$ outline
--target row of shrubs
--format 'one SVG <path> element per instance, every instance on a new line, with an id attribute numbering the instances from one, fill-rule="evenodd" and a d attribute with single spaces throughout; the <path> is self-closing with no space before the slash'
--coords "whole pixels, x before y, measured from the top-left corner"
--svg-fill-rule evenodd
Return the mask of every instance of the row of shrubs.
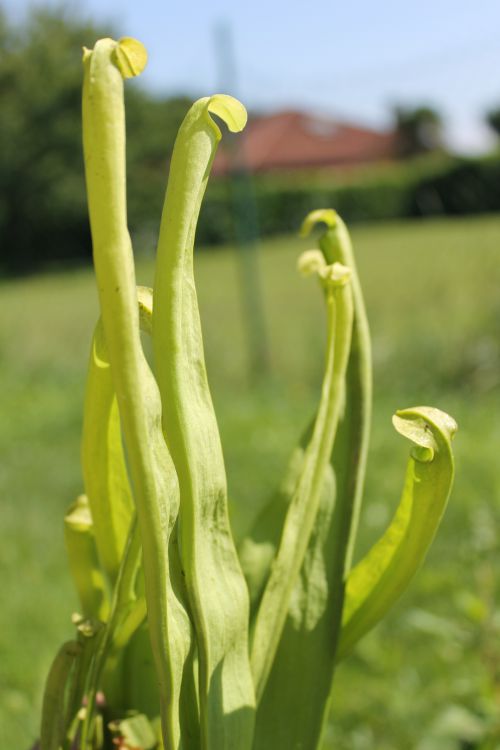
<path id="1" fill-rule="evenodd" d="M 281 178 L 262 178 L 253 184 L 246 184 L 243 177 L 232 182 L 221 179 L 211 184 L 205 201 L 198 232 L 199 243 L 210 245 L 235 240 L 235 232 L 245 234 L 257 230 L 262 236 L 297 231 L 297 224 L 308 211 L 318 207 L 335 207 L 345 220 L 352 223 L 356 222 L 442 215 L 456 215 L 500 211 L 500 153 L 486 158 L 447 160 L 429 169 L 413 169 L 408 165 L 369 177 L 330 187 L 325 179 L 308 185 L 305 178 L 288 186 Z M 253 205 L 242 210 L 241 193 L 253 196 Z M 250 210 L 255 217 L 245 214 Z"/>
<path id="2" fill-rule="evenodd" d="M 213 180 L 209 185 L 200 220 L 197 238 L 199 245 L 208 246 L 282 233 L 296 232 L 301 219 L 311 210 L 320 207 L 334 207 L 349 223 L 426 216 L 467 214 L 500 211 L 500 154 L 481 159 L 439 160 L 424 168 L 410 162 L 387 168 L 375 168 L 342 184 L 335 184 L 335 174 L 317 179 L 313 175 L 260 177 L 253 181 L 243 175 L 231 180 Z M 49 190 L 33 184 L 30 191 L 22 180 L 18 192 L 25 187 L 16 200 L 16 182 L 8 192 L 0 174 L 0 232 L 3 248 L 0 258 L 0 273 L 22 273 L 51 264 L 91 258 L 91 247 L 81 163 L 72 170 L 48 178 Z M 153 249 L 158 228 L 165 186 L 166 165 L 144 163 L 139 159 L 130 164 L 129 195 L 129 220 L 139 248 Z M 2 209 L 9 206 L 18 212 L 5 213 Z M 9 204 L 3 203 L 2 194 L 9 195 Z"/>
<path id="3" fill-rule="evenodd" d="M 115 34 L 110 30 L 94 28 L 71 13 L 36 6 L 19 26 L 11 23 L 0 9 L 0 89 L 2 93 L 2 114 L 0 122 L 0 274 L 19 274 L 52 264 L 89 258 L 91 253 L 81 150 L 81 56 L 75 53 L 83 43 L 91 48 L 96 38 Z M 480 160 L 455 160 L 438 153 L 392 165 L 369 168 L 362 174 L 317 173 L 277 175 L 256 178 L 253 191 L 244 178 L 230 184 L 211 180 L 199 230 L 198 241 L 208 246 L 250 236 L 295 231 L 302 216 L 316 206 L 335 206 L 349 222 L 441 214 L 456 214 L 500 210 L 500 155 Z M 179 125 L 191 103 L 191 97 L 157 98 L 135 85 L 126 88 L 128 203 L 130 225 L 138 240 L 138 246 L 152 247 L 157 234 L 169 159 Z"/>

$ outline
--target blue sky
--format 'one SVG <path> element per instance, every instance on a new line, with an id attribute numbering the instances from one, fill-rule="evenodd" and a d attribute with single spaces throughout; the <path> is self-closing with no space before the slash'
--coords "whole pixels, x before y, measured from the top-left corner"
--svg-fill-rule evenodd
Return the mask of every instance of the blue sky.
<path id="1" fill-rule="evenodd" d="M 477 151 L 485 148 L 492 142 L 483 120 L 484 111 L 500 102 L 500 0 L 423 0 L 419 2 L 352 0 L 346 2 L 275 0 L 248 0 L 244 2 L 221 0 L 170 2 L 166 0 L 74 0 L 69 6 L 95 21 L 110 21 L 117 36 L 130 35 L 141 39 L 149 50 L 150 62 L 143 76 L 145 85 L 163 93 L 186 91 L 199 96 L 221 90 L 238 95 L 248 107 L 270 110 L 291 105 L 381 127 L 390 123 L 390 105 L 428 102 L 444 114 L 449 142 L 458 150 Z M 237 74 L 221 73 L 223 55 L 215 30 L 223 25 L 230 30 Z M 30 4 L 25 0 L 3 0 L 13 16 L 19 17 Z"/>

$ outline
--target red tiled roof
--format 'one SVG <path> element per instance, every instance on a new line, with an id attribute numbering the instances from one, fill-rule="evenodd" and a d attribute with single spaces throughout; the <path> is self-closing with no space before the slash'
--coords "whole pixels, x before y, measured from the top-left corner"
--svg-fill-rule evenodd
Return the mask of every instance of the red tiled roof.
<path id="1" fill-rule="evenodd" d="M 243 158 L 248 169 L 253 172 L 262 172 L 274 170 L 290 170 L 326 166 L 357 165 L 396 158 L 395 136 L 393 132 L 381 132 L 369 129 L 293 111 L 287 111 L 268 116 L 251 118 L 244 132 L 240 135 Z M 221 146 L 216 157 L 213 170 L 215 174 L 224 175 L 230 166 L 228 151 Z"/>

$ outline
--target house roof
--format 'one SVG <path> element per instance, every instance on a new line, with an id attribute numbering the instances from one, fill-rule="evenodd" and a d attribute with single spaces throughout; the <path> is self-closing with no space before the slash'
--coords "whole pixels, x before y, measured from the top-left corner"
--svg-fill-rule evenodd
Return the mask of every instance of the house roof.
<path id="1" fill-rule="evenodd" d="M 250 118 L 246 130 L 237 138 L 241 139 L 241 156 L 247 168 L 253 172 L 263 172 L 275 170 L 289 170 L 327 166 L 351 166 L 386 160 L 395 158 L 396 152 L 394 132 L 382 132 L 296 111 L 284 111 L 272 115 Z M 230 151 L 226 146 L 219 149 L 214 164 L 213 173 L 221 175 L 227 172 L 231 163 Z"/>

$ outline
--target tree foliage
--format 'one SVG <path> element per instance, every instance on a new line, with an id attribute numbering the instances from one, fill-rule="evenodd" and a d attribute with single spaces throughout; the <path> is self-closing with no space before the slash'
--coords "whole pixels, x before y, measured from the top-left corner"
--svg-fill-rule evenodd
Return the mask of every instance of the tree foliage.
<path id="1" fill-rule="evenodd" d="M 489 111 L 486 116 L 487 123 L 494 132 L 500 139 L 500 107 L 496 107 L 496 108 Z"/>
<path id="2" fill-rule="evenodd" d="M 108 35 L 109 30 L 96 27 L 65 12 L 35 9 L 20 28 L 12 26 L 4 14 L 0 15 L 0 95 L 3 109 L 0 124 L 0 233 L 2 245 L 1 271 L 11 273 L 25 272 L 54 261 L 88 258 L 91 252 L 90 237 L 86 211 L 81 138 L 81 90 L 82 72 L 81 57 L 78 52 L 83 46 L 92 47 L 97 37 Z M 175 134 L 189 105 L 189 100 L 181 96 L 173 100 L 156 99 L 142 89 L 130 86 L 127 104 L 129 114 L 128 141 L 129 194 L 131 227 L 147 226 L 151 216 L 156 216 L 161 206 L 158 197 L 166 180 L 166 163 L 172 150 Z"/>
<path id="3" fill-rule="evenodd" d="M 441 116 L 434 108 L 424 105 L 415 107 L 396 107 L 394 111 L 395 125 L 399 143 L 399 148 L 401 156 L 412 156 L 437 150 L 443 147 L 442 124 Z"/>

